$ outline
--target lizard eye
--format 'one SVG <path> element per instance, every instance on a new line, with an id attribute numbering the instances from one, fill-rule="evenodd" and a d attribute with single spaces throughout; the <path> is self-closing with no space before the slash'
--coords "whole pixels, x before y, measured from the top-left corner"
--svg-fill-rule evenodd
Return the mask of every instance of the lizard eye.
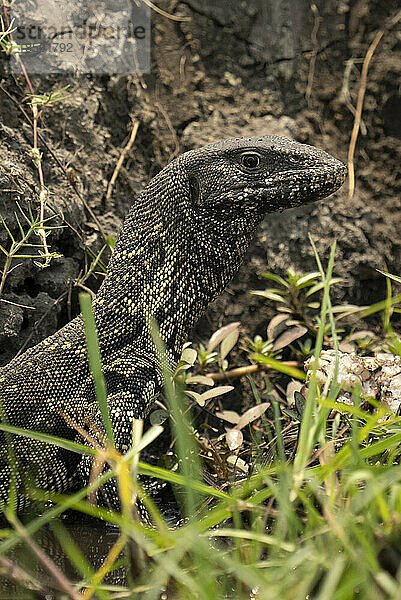
<path id="1" fill-rule="evenodd" d="M 254 152 L 244 152 L 241 156 L 241 164 L 247 169 L 253 170 L 254 169 L 258 168 L 261 162 L 261 157 L 258 153 Z"/>

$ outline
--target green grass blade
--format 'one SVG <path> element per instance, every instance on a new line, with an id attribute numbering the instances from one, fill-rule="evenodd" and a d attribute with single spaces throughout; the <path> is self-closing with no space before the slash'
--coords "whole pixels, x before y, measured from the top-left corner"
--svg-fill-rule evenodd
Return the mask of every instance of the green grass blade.
<path id="1" fill-rule="evenodd" d="M 66 439 L 35 431 L 23 429 L 21 428 L 0 423 L 0 430 L 5 432 L 35 440 L 57 446 L 75 453 L 83 455 L 96 456 L 96 449 Z"/>
<path id="2" fill-rule="evenodd" d="M 152 476 L 162 480 L 168 481 L 171 483 L 183 486 L 188 486 L 200 493 L 223 500 L 229 500 L 231 499 L 229 495 L 221 491 L 207 485 L 201 482 L 177 473 L 169 471 L 160 467 L 140 462 L 138 464 L 138 473 L 142 475 Z"/>
<path id="3" fill-rule="evenodd" d="M 85 333 L 89 366 L 93 377 L 95 388 L 96 397 L 103 420 L 109 444 L 114 447 L 114 436 L 107 401 L 107 392 L 105 380 L 103 375 L 100 352 L 96 329 L 96 325 L 91 303 L 91 298 L 89 294 L 80 294 L 79 297 L 81 311 L 85 329 Z"/>
<path id="4" fill-rule="evenodd" d="M 184 506 L 187 517 L 193 518 L 199 501 L 198 496 L 196 482 L 202 483 L 201 470 L 198 454 L 198 449 L 187 418 L 183 395 L 178 389 L 178 381 L 174 389 L 169 367 L 167 354 L 156 323 L 154 322 L 150 324 L 152 336 L 158 354 L 161 359 L 161 364 L 163 375 L 164 388 L 167 400 L 172 416 L 172 425 L 177 444 L 177 452 L 181 465 L 182 475 L 186 483 L 186 492 L 184 498 Z"/>
<path id="5" fill-rule="evenodd" d="M 304 380 L 305 378 L 305 373 L 299 369 L 296 368 L 289 365 L 286 365 L 279 361 L 273 358 L 264 355 L 262 354 L 256 353 L 251 355 L 251 359 L 263 364 L 267 365 L 276 370 L 297 379 Z"/>
<path id="6" fill-rule="evenodd" d="M 319 356 L 322 349 L 325 325 L 329 299 L 330 283 L 334 262 L 336 243 L 334 242 L 331 249 L 330 257 L 326 276 L 324 282 L 325 284 L 320 316 L 320 325 L 316 341 L 313 371 L 308 390 L 306 403 L 301 424 L 298 447 L 294 461 L 294 474 L 300 484 L 303 470 L 308 461 L 313 444 L 314 438 L 314 426 L 313 419 L 318 391 L 316 380 L 316 374 Z"/>
<path id="7" fill-rule="evenodd" d="M 266 534 L 261 534 L 243 529 L 220 528 L 211 532 L 207 532 L 203 534 L 209 537 L 229 537 L 256 541 L 269 546 L 275 546 L 287 552 L 294 552 L 295 548 L 295 545 L 290 543 L 284 543 L 274 536 Z"/>

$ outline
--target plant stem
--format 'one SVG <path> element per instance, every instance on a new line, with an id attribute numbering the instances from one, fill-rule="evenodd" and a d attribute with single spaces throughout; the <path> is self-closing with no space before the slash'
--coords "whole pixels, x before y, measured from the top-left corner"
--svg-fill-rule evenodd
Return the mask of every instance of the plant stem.
<path id="1" fill-rule="evenodd" d="M 32 102 L 31 107 L 33 118 L 33 154 L 35 157 L 34 164 L 38 172 L 40 187 L 39 199 L 40 201 L 40 222 L 37 231 L 42 243 L 44 252 L 45 260 L 43 267 L 50 265 L 51 257 L 46 238 L 46 233 L 43 227 L 43 224 L 45 216 L 45 206 L 47 198 L 47 190 L 45 186 L 42 164 L 42 156 L 38 146 L 38 122 L 39 112 L 36 104 Z M 28 74 L 26 70 L 23 62 L 18 53 L 16 53 L 15 56 L 25 78 L 31 95 L 34 96 L 34 90 Z M 3 9 L 7 27 L 10 27 L 10 23 L 7 8 L 4 4 Z M 9 33 L 10 39 L 12 42 L 12 33 Z"/>

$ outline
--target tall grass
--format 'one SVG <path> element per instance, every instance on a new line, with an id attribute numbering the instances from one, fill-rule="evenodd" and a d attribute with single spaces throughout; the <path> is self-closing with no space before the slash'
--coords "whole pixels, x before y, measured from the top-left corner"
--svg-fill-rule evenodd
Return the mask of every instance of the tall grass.
<path id="1" fill-rule="evenodd" d="M 182 391 L 172 385 L 169 371 L 165 369 L 165 394 L 170 410 L 179 468 L 173 472 L 140 462 L 139 452 L 160 433 L 161 427 L 153 428 L 143 436 L 136 435 L 133 448 L 123 457 L 112 447 L 103 450 L 112 469 L 72 496 L 51 496 L 55 504 L 21 526 L 18 520 L 0 531 L 0 568 L 4 571 L 5 560 L 12 560 L 15 547 L 28 548 L 35 534 L 50 523 L 65 553 L 80 574 L 74 582 L 61 572 L 55 577 L 56 564 L 49 556 L 40 562 L 51 578 L 38 581 L 44 591 L 53 589 L 61 597 L 113 599 L 122 598 L 192 600 L 238 599 L 289 600 L 396 600 L 401 598 L 401 469 L 400 464 L 401 420 L 376 403 L 374 412 L 362 410 L 358 390 L 354 392 L 353 407 L 336 402 L 337 387 L 334 383 L 324 398 L 312 376 L 303 416 L 294 461 L 287 461 L 279 405 L 274 404 L 273 431 L 262 433 L 262 437 L 278 439 L 276 456 L 269 466 L 256 465 L 251 476 L 223 491 L 205 484 Z M 117 539 L 97 570 L 85 555 L 85 544 L 75 544 L 59 517 L 68 509 L 90 515 L 117 528 Z M 170 528 L 161 513 L 137 482 L 136 473 L 156 476 L 172 484 L 182 506 L 183 520 L 179 528 Z M 117 477 L 122 503 L 121 511 L 110 511 L 89 503 L 85 497 L 111 476 Z M 333 334 L 335 330 L 329 295 L 329 285 L 334 259 L 333 247 L 326 275 L 318 261 L 325 283 L 316 356 L 321 352 L 325 324 L 329 321 Z M 78 452 L 96 454 L 96 450 L 67 441 L 2 425 L 9 434 L 22 434 Z M 92 331 L 87 338 L 89 355 L 96 356 L 91 365 L 102 391 L 102 376 L 96 352 L 96 338 L 90 311 L 83 310 L 86 327 Z M 152 528 L 138 520 L 129 503 L 137 494 L 153 520 Z M 104 584 L 105 575 L 124 562 L 127 568 L 127 581 Z M 27 597 L 37 597 L 20 573 L 7 575 L 19 583 L 19 592 Z M 101 391 L 99 407 L 111 443 L 106 397 Z M 160 356 L 165 352 L 155 327 L 154 340 Z M 24 566 L 25 576 L 37 576 Z M 46 495 L 37 491 L 34 497 L 45 499 Z"/>

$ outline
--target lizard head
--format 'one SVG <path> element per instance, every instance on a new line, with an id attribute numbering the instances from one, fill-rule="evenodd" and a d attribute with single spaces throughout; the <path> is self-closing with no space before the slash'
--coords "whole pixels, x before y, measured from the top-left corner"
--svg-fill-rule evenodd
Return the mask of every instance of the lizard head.
<path id="1" fill-rule="evenodd" d="M 239 227 L 238 232 L 254 226 L 257 222 L 261 221 L 266 213 L 281 211 L 324 198 L 338 189 L 344 181 L 346 174 L 345 165 L 322 150 L 281 137 L 268 136 L 230 139 L 185 153 L 179 159 L 188 176 L 188 196 L 192 205 L 194 213 L 198 215 L 204 227 L 209 221 L 214 227 L 218 223 Z"/>
<path id="2" fill-rule="evenodd" d="M 326 197 L 340 187 L 346 175 L 346 166 L 323 151 L 277 136 L 263 136 L 250 138 L 230 139 L 182 154 L 174 160 L 152 179 L 133 204 L 120 235 L 111 259 L 107 277 L 98 294 L 95 313 L 107 329 L 113 329 L 113 336 L 119 348 L 127 344 L 126 339 L 136 338 L 140 346 L 147 338 L 143 332 L 146 319 L 150 314 L 159 324 L 161 335 L 168 348 L 177 354 L 190 329 L 212 300 L 223 290 L 239 267 L 258 225 L 267 213 L 280 211 Z M 128 326 L 113 325 L 117 319 Z"/>

